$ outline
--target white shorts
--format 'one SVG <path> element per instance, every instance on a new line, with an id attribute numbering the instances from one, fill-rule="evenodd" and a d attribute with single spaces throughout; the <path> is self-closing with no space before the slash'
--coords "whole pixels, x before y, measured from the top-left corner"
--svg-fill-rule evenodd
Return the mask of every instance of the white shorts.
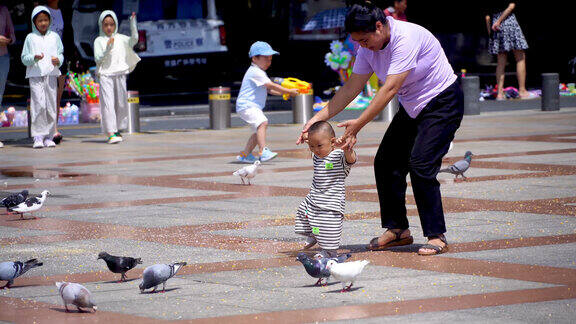
<path id="1" fill-rule="evenodd" d="M 242 119 L 243 120 L 250 125 L 253 131 L 256 132 L 259 126 L 263 123 L 268 121 L 267 117 L 266 117 L 261 109 L 253 107 L 254 108 L 248 108 L 237 112 L 238 114 Z"/>

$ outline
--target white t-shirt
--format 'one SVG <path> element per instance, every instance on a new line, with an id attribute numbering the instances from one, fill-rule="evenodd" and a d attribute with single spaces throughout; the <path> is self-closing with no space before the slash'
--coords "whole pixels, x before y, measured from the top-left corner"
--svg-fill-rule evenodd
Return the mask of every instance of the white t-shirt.
<path id="1" fill-rule="evenodd" d="M 264 109 L 267 97 L 267 90 L 264 85 L 270 82 L 272 82 L 264 71 L 254 64 L 252 64 L 248 69 L 243 78 L 240 91 L 236 103 L 236 111 L 238 112 L 250 108 L 258 108 L 262 110 Z"/>
<path id="2" fill-rule="evenodd" d="M 53 9 L 49 7 L 48 6 L 52 20 L 50 30 L 58 34 L 61 39 L 63 39 L 64 23 L 62 14 L 60 9 Z"/>

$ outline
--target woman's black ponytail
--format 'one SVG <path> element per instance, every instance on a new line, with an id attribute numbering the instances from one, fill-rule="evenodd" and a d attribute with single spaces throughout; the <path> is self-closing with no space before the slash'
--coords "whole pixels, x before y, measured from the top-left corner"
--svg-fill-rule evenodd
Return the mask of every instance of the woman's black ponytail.
<path id="1" fill-rule="evenodd" d="M 362 3 L 356 3 L 350 8 L 346 16 L 345 23 L 345 28 L 347 33 L 358 32 L 374 32 L 376 29 L 376 22 L 379 21 L 384 25 L 388 22 L 387 21 L 382 9 L 378 8 L 369 1 L 359 1 Z"/>

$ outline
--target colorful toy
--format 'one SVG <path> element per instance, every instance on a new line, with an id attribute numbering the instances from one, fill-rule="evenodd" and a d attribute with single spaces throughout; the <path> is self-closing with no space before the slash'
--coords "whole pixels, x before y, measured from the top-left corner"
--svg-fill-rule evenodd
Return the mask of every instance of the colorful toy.
<path id="1" fill-rule="evenodd" d="M 89 103 L 99 103 L 99 84 L 95 82 L 90 73 L 85 73 L 79 74 L 72 72 L 68 72 L 67 77 L 66 89 L 70 92 L 72 92 L 78 96 L 83 100 Z"/>
<path id="2" fill-rule="evenodd" d="M 351 72 L 349 69 L 351 69 L 351 64 L 353 56 L 350 52 L 344 49 L 344 44 L 340 41 L 332 41 L 330 45 L 331 52 L 328 52 L 325 56 L 325 63 L 333 70 L 339 73 L 339 76 L 342 83 L 346 82 Z"/>
<path id="3" fill-rule="evenodd" d="M 72 105 L 68 102 L 65 107 L 60 107 L 60 112 L 58 122 L 59 125 L 71 125 L 78 124 L 79 122 L 79 110 L 78 106 L 74 105 Z"/>
<path id="4" fill-rule="evenodd" d="M 274 82 L 280 85 L 285 88 L 292 89 L 298 89 L 300 94 L 312 94 L 312 88 L 310 83 L 300 80 L 296 78 L 288 77 L 290 78 L 282 78 L 276 77 L 278 78 L 274 78 Z M 283 97 L 284 100 L 288 100 L 289 96 L 288 94 L 284 94 Z"/>

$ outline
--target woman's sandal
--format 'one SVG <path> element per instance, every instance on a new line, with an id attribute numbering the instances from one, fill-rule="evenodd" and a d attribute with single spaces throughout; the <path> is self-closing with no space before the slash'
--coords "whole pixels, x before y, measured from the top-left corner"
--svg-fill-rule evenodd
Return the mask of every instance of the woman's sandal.
<path id="1" fill-rule="evenodd" d="M 379 237 L 376 237 L 371 240 L 368 246 L 368 249 L 374 251 L 378 251 L 386 249 L 390 247 L 399 246 L 409 245 L 413 243 L 413 237 L 411 236 L 406 237 L 401 239 L 401 235 L 408 229 L 398 232 L 398 233 L 388 230 L 389 231 L 395 235 L 395 239 L 391 241 L 381 245 L 378 244 L 378 241 Z"/>
<path id="2" fill-rule="evenodd" d="M 418 254 L 424 256 L 441 254 L 447 252 L 449 249 L 447 241 L 444 235 L 441 235 L 437 236 L 432 236 L 428 237 L 429 241 L 431 239 L 437 238 L 446 244 L 444 246 L 440 246 L 431 244 L 426 244 L 421 246 L 418 251 Z M 421 253 L 422 249 L 427 249 L 434 250 L 434 252 L 422 252 Z"/>

